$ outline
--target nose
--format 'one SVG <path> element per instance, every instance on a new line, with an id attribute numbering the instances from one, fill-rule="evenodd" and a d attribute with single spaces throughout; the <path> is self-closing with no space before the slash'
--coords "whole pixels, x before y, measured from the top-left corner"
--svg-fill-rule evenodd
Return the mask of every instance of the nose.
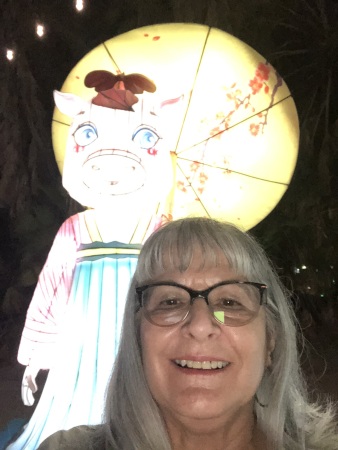
<path id="1" fill-rule="evenodd" d="M 206 299 L 203 296 L 194 298 L 188 315 L 185 321 L 183 322 L 185 331 L 192 337 L 196 339 L 201 341 L 210 337 L 219 335 L 220 331 L 220 327 L 218 322 L 213 318 L 212 314 L 209 309 Z"/>

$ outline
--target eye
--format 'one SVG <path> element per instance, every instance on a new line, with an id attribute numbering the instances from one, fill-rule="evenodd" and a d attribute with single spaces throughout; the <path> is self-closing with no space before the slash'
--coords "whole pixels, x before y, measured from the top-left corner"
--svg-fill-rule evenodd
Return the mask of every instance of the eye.
<path id="1" fill-rule="evenodd" d="M 74 133 L 74 137 L 75 141 L 78 145 L 83 147 L 87 146 L 93 142 L 98 138 L 98 134 L 96 129 L 93 125 L 89 124 L 81 124 Z"/>
<path id="2" fill-rule="evenodd" d="M 133 140 L 137 146 L 143 149 L 150 149 L 154 147 L 157 143 L 159 139 L 159 137 L 157 133 L 152 129 L 145 127 L 144 127 L 137 129 L 132 138 Z"/>
<path id="3" fill-rule="evenodd" d="M 218 302 L 218 306 L 224 310 L 241 310 L 247 308 L 248 305 L 245 305 L 242 301 L 233 299 L 231 298 L 220 298 Z"/>
<path id="4" fill-rule="evenodd" d="M 223 306 L 232 307 L 238 304 L 238 302 L 232 299 L 221 299 L 220 302 Z"/>
<path id="5" fill-rule="evenodd" d="M 174 298 L 167 298 L 169 299 L 162 300 L 159 304 L 158 306 L 167 307 L 175 307 L 179 305 L 180 303 L 180 301 L 178 299 Z"/>
<path id="6" fill-rule="evenodd" d="M 187 302 L 184 298 L 174 295 L 167 294 L 165 295 L 161 295 L 159 296 L 155 295 L 151 295 L 148 299 L 147 303 L 147 307 L 151 310 L 155 311 L 155 310 L 159 311 L 177 309 L 184 308 Z"/>
<path id="7" fill-rule="evenodd" d="M 175 311 L 183 309 L 185 309 L 188 303 L 184 299 L 176 297 L 168 297 L 164 298 L 155 300 L 151 306 L 153 311 L 157 311 L 159 313 L 161 310 L 162 312 L 169 311 Z"/>

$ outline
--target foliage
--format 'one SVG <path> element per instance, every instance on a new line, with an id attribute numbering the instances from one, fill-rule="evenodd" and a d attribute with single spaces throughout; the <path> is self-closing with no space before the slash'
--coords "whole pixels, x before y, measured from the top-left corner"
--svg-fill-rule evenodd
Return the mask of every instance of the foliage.
<path id="1" fill-rule="evenodd" d="M 272 35 L 277 47 L 272 56 L 273 62 L 285 75 L 285 79 L 293 91 L 300 117 L 301 134 L 299 158 L 295 173 L 289 189 L 276 209 L 260 224 L 253 230 L 263 242 L 285 275 L 292 279 L 292 288 L 305 292 L 309 291 L 314 295 L 326 295 L 336 304 L 338 294 L 336 285 L 338 262 L 338 109 L 338 34 L 336 25 L 338 18 L 338 5 L 334 2 L 318 0 L 285 1 L 281 8 L 282 14 Z M 297 274 L 294 269 L 303 265 L 308 268 Z"/>

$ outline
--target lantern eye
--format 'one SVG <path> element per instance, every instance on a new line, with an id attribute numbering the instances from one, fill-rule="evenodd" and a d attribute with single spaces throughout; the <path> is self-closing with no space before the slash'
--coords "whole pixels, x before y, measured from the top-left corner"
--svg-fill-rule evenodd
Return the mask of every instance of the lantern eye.
<path id="1" fill-rule="evenodd" d="M 95 126 L 89 123 L 85 123 L 80 125 L 73 134 L 76 144 L 83 147 L 87 146 L 93 142 L 98 138 L 98 134 L 96 129 Z"/>
<path id="2" fill-rule="evenodd" d="M 132 139 L 139 148 L 146 149 L 150 149 L 154 147 L 157 143 L 160 138 L 158 134 L 156 133 L 154 129 L 148 127 L 142 126 L 141 125 L 134 133 L 132 137 Z"/>

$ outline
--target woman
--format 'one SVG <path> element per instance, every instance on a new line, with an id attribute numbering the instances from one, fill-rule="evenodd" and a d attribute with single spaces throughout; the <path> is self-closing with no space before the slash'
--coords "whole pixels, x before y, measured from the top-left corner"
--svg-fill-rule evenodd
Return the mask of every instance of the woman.
<path id="1" fill-rule="evenodd" d="M 98 427 L 79 427 L 66 432 L 58 432 L 43 443 L 40 449 L 103 449 L 186 450 L 202 448 L 208 450 L 283 450 L 337 450 L 338 434 L 332 408 L 309 404 L 300 370 L 297 352 L 295 319 L 287 297 L 263 251 L 252 237 L 231 225 L 204 218 L 188 218 L 166 224 L 149 238 L 142 249 L 127 300 L 120 346 L 107 396 L 105 425 Z"/>

